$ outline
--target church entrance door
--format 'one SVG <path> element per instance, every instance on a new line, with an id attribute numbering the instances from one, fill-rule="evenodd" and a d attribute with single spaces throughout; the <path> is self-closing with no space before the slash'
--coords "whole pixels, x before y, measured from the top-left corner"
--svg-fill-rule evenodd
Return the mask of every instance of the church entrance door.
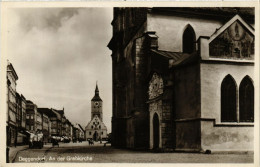
<path id="1" fill-rule="evenodd" d="M 95 133 L 93 135 L 93 140 L 96 141 L 98 140 L 98 134 L 96 130 Z"/>
<path id="2" fill-rule="evenodd" d="M 155 113 L 153 117 L 153 149 L 158 149 L 159 147 L 159 119 L 157 113 Z"/>

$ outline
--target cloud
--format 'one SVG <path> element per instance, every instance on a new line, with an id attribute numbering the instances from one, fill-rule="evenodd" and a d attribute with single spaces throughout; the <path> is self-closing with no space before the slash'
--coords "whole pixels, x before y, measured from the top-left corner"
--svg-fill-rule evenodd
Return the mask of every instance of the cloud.
<path id="1" fill-rule="evenodd" d="M 112 35 L 112 29 L 111 25 L 112 17 L 112 8 L 35 8 L 31 9 L 28 8 L 24 9 L 13 9 L 9 11 L 10 19 L 8 38 L 7 42 L 8 50 L 8 57 L 18 74 L 17 90 L 35 103 L 40 107 L 51 107 L 59 109 L 64 107 L 66 116 L 73 122 L 78 122 L 85 127 L 90 119 L 90 101 L 94 94 L 96 80 L 98 80 L 100 91 L 100 95 L 104 102 L 104 122 L 110 130 L 112 111 L 112 67 L 111 52 L 106 46 Z"/>
<path id="2" fill-rule="evenodd" d="M 41 29 L 39 30 L 45 29 L 56 30 L 62 26 L 62 22 L 68 20 L 73 16 L 78 14 L 78 8 L 20 8 L 16 8 L 15 11 L 20 17 L 21 18 L 19 23 L 21 28 L 26 32 L 30 31 L 34 28 Z"/>

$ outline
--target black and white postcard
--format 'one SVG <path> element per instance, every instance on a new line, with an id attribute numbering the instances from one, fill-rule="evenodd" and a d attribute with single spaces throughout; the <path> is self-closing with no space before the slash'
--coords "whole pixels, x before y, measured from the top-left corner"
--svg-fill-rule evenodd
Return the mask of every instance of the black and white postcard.
<path id="1" fill-rule="evenodd" d="M 170 3 L 106 2 L 69 2 L 65 3 L 51 2 L 3 2 L 1 8 L 1 151 L 1 166 L 9 166 L 13 164 L 39 165 L 36 163 L 45 163 L 49 166 L 54 164 L 89 165 L 161 165 L 185 166 L 204 165 L 259 166 L 259 7 L 257 2 L 225 2 L 191 3 L 175 2 Z"/>

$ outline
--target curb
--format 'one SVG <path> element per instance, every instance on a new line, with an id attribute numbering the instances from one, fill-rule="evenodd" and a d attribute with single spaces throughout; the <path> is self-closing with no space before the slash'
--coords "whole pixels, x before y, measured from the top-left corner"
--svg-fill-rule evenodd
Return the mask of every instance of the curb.
<path id="1" fill-rule="evenodd" d="M 23 151 L 28 149 L 30 148 L 26 148 L 22 149 L 16 152 L 14 158 L 10 161 L 8 161 L 14 163 L 15 159 L 16 159 L 17 155 L 20 151 Z"/>

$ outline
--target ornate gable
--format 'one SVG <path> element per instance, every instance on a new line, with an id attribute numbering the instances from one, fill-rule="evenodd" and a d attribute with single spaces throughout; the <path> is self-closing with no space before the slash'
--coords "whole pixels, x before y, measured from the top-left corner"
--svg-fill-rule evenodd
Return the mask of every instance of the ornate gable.
<path id="1" fill-rule="evenodd" d="M 149 83 L 149 89 L 148 93 L 149 95 L 149 99 L 152 99 L 159 96 L 163 93 L 163 79 L 156 73 L 154 73 Z"/>
<path id="2" fill-rule="evenodd" d="M 97 115 L 95 115 L 92 120 L 88 123 L 85 129 L 88 130 L 102 130 L 106 129 L 105 130 L 107 129 L 105 125 L 100 119 Z"/>
<path id="3" fill-rule="evenodd" d="M 242 59 L 253 60 L 254 58 L 254 31 L 248 24 L 244 22 L 240 16 L 236 15 L 236 16 L 229 21 L 229 22 L 224 25 L 216 32 L 210 37 L 209 42 L 209 57 L 215 58 L 230 59 Z"/>

